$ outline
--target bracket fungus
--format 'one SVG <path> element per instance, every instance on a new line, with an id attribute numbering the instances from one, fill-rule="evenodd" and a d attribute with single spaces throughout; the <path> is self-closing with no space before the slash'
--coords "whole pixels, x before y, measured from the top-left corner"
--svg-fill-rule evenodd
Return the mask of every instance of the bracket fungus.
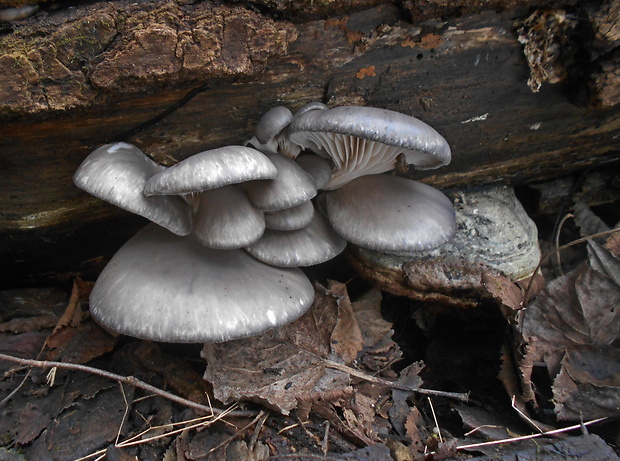
<path id="1" fill-rule="evenodd" d="M 402 158 L 420 168 L 435 168 L 450 162 L 450 149 L 444 138 L 426 124 L 410 116 L 383 109 L 347 106 L 330 109 L 322 103 L 309 103 L 293 115 L 286 107 L 275 107 L 258 121 L 255 135 L 242 146 L 229 146 L 198 153 L 168 168 L 156 164 L 134 146 L 124 143 L 110 144 L 92 152 L 75 174 L 74 182 L 89 193 L 148 218 L 173 233 L 151 224 L 121 248 L 98 278 L 90 300 L 94 317 L 108 327 L 125 334 L 161 341 L 180 342 L 208 342 L 229 340 L 259 333 L 297 318 L 313 303 L 312 284 L 297 267 L 322 263 L 343 252 L 348 240 L 365 248 L 395 252 L 428 250 L 444 243 L 454 235 L 454 212 L 447 198 L 432 187 L 403 178 L 379 174 L 393 169 Z M 324 214 L 315 212 L 314 197 L 321 189 Z"/>

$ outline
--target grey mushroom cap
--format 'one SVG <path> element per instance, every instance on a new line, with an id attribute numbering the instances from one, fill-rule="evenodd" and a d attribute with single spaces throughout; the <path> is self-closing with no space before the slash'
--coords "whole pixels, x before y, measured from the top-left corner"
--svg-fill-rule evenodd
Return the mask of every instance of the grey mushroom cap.
<path id="1" fill-rule="evenodd" d="M 329 108 L 328 106 L 320 102 L 314 101 L 315 102 L 310 102 L 301 107 L 296 113 L 295 116 L 298 116 L 306 112 L 308 112 L 314 110 L 328 110 Z"/>
<path id="2" fill-rule="evenodd" d="M 267 229 L 259 241 L 246 249 L 255 258 L 267 264 L 280 267 L 294 267 L 315 265 L 330 260 L 343 251 L 346 246 L 347 242 L 332 229 L 326 219 L 318 213 L 314 213 L 311 223 L 302 229 L 291 231 L 279 231 Z"/>
<path id="3" fill-rule="evenodd" d="M 126 210 L 144 217 L 178 235 L 186 235 L 190 233 L 192 224 L 191 210 L 187 203 L 179 197 L 146 197 L 143 193 L 144 186 L 151 177 L 165 169 L 145 155 L 141 150 L 130 144 L 121 142 L 102 146 L 91 153 L 83 162 L 74 174 L 73 179 L 75 185 L 96 197 L 106 201 Z"/>
<path id="4" fill-rule="evenodd" d="M 293 115 L 289 109 L 283 106 L 278 106 L 272 108 L 261 117 L 255 129 L 255 136 L 257 141 L 262 144 L 266 144 L 271 141 L 284 130 L 293 119 Z"/>
<path id="5" fill-rule="evenodd" d="M 253 148 L 244 146 L 227 146 L 195 154 L 154 176 L 147 182 L 143 193 L 148 196 L 155 195 L 176 195 L 200 192 L 232 184 L 261 179 L 271 179 L 277 176 L 277 169 L 273 164 L 264 154 Z"/>
<path id="6" fill-rule="evenodd" d="M 400 177 L 385 175 L 371 175 L 357 178 L 344 186 L 326 194 L 326 209 L 329 220 L 334 229 L 344 238 L 361 247 L 385 252 L 404 253 L 436 248 L 450 240 L 456 232 L 455 214 L 451 201 L 440 191 L 428 185 Z"/>
<path id="7" fill-rule="evenodd" d="M 239 185 L 230 185 L 219 188 L 202 192 L 198 200 L 198 205 L 194 220 L 193 235 L 200 243 L 210 248 L 223 249 L 239 249 L 255 243 L 263 234 L 266 226 L 263 212 L 253 207 L 246 194 Z"/>
<path id="8" fill-rule="evenodd" d="M 152 225 L 139 232 L 120 249 L 101 274 L 90 296 L 90 308 L 94 319 L 114 331 L 135 337 L 157 341 L 185 343 L 220 342 L 255 335 L 294 320 L 307 310 L 314 298 L 313 287 L 305 275 L 298 269 L 277 268 L 263 264 L 241 250 L 217 250 L 206 248 L 190 237 L 179 237 Z"/>
<path id="9" fill-rule="evenodd" d="M 324 158 L 314 154 L 305 154 L 296 158 L 295 161 L 306 171 L 311 175 L 318 190 L 323 187 L 330 181 L 332 174 L 330 163 Z"/>
<path id="10" fill-rule="evenodd" d="M 310 200 L 316 195 L 317 189 L 311 176 L 290 158 L 280 154 L 270 155 L 269 158 L 277 168 L 278 172 L 278 176 L 273 179 L 261 181 L 252 181 L 244 184 L 245 189 L 251 201 L 256 208 L 267 211 L 274 211 L 293 207 Z"/>
<path id="11" fill-rule="evenodd" d="M 264 212 L 264 220 L 267 228 L 275 230 L 281 230 L 288 231 L 300 229 L 310 224 L 315 211 L 313 203 L 310 200 L 294 207 L 281 210 Z"/>
<path id="12" fill-rule="evenodd" d="M 411 116 L 389 110 L 370 107 L 341 106 L 327 110 L 311 110 L 296 116 L 286 130 L 286 135 L 291 142 L 313 151 L 333 161 L 333 176 L 329 183 L 322 188 L 329 190 L 334 189 L 359 176 L 385 172 L 394 168 L 397 156 L 401 153 L 405 155 L 406 162 L 420 169 L 432 169 L 448 164 L 451 159 L 450 147 L 444 138 L 435 130 L 425 123 Z"/>

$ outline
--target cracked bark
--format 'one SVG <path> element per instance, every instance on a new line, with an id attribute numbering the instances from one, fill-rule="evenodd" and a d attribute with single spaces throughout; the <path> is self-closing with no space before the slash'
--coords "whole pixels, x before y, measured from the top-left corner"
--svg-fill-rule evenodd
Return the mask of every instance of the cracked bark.
<path id="1" fill-rule="evenodd" d="M 568 79 L 555 84 L 543 83 L 539 93 L 533 93 L 527 83 L 531 74 L 516 34 L 515 20 L 527 17 L 509 1 L 480 3 L 506 12 L 485 11 L 433 21 L 438 3 L 426 2 L 426 11 L 404 10 L 388 3 L 370 9 L 372 2 L 337 2 L 335 6 L 352 3 L 360 10 L 347 16 L 309 19 L 333 14 L 334 9 L 298 12 L 282 0 L 275 9 L 296 22 L 275 19 L 272 11 L 251 9 L 239 4 L 116 1 L 85 4 L 71 10 L 45 10 L 17 25 L 0 39 L 0 145 L 4 173 L 0 178 L 0 257 L 7 286 L 82 273 L 93 278 L 108 256 L 144 222 L 84 194 L 72 185 L 70 177 L 88 152 L 106 142 L 122 140 L 135 143 L 160 163 L 170 164 L 199 151 L 228 144 L 238 144 L 250 137 L 256 120 L 273 105 L 284 104 L 294 110 L 309 101 L 320 100 L 330 105 L 363 104 L 385 107 L 418 116 L 444 134 L 453 147 L 453 164 L 428 174 L 408 173 L 443 188 L 504 180 L 518 184 L 549 179 L 619 158 L 616 136 L 620 133 L 617 100 L 618 77 L 617 32 L 604 7 L 591 14 L 584 10 L 594 37 L 586 46 L 593 50 L 590 62 L 566 63 Z M 410 23 L 411 16 L 427 21 Z M 449 2 L 450 9 L 460 2 Z"/>

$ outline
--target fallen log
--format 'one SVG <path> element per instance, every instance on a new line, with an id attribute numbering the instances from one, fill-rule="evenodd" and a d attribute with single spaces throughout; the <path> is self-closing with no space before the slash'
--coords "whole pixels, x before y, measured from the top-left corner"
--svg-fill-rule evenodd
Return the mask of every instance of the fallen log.
<path id="1" fill-rule="evenodd" d="M 568 10 L 554 9 L 531 12 L 506 1 L 502 12 L 484 11 L 458 16 L 452 10 L 430 11 L 448 17 L 435 19 L 409 6 L 356 1 L 359 12 L 318 19 L 305 11 L 292 21 L 281 19 L 272 11 L 234 4 L 117 1 L 85 4 L 72 9 L 41 10 L 21 25 L 14 23 L 0 39 L 0 149 L 4 173 L 0 178 L 0 257 L 5 286 L 33 284 L 45 279 L 61 280 L 77 274 L 95 277 L 108 256 L 144 223 L 74 188 L 70 177 L 89 152 L 104 143 L 122 140 L 136 144 L 157 162 L 168 165 L 205 149 L 240 143 L 251 136 L 257 119 L 273 105 L 285 105 L 294 110 L 313 100 L 331 105 L 356 104 L 390 108 L 421 118 L 442 133 L 453 147 L 452 165 L 429 173 L 411 171 L 406 175 L 445 188 L 500 182 L 527 184 L 565 176 L 589 166 L 603 165 L 620 159 L 617 138 L 620 133 L 618 110 L 618 31 L 614 29 L 612 1 L 598 8 L 580 7 L 578 19 Z M 327 17 L 339 10 L 321 11 Z"/>

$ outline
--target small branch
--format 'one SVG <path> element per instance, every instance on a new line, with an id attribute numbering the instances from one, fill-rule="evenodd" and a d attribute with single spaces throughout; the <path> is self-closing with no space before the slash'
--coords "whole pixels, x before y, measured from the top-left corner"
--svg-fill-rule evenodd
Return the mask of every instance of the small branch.
<path id="1" fill-rule="evenodd" d="M 0 360 L 4 360 L 26 366 L 46 369 L 55 367 L 68 370 L 80 371 L 99 376 L 138 388 L 157 395 L 184 406 L 209 414 L 220 414 L 226 411 L 214 408 L 191 401 L 158 388 L 142 381 L 132 376 L 124 376 L 96 368 L 84 365 L 63 362 L 45 361 L 29 359 L 25 359 L 4 354 L 0 354 Z M 229 414 L 232 416 L 240 416 L 244 417 L 255 416 L 257 412 L 245 411 L 236 411 Z"/>
<path id="2" fill-rule="evenodd" d="M 325 364 L 327 367 L 339 370 L 361 379 L 372 382 L 384 385 L 395 389 L 427 395 L 433 395 L 451 398 L 467 402 L 469 399 L 469 395 L 465 393 L 456 393 L 408 386 L 395 382 L 379 378 L 362 372 L 342 364 L 333 361 L 325 360 Z"/>
<path id="3" fill-rule="evenodd" d="M 577 429 L 607 420 L 609 418 L 603 417 L 605 418 L 600 418 L 583 423 L 563 428 L 550 431 L 517 437 L 499 440 L 478 443 L 474 444 L 457 446 L 456 450 L 468 450 L 475 449 L 479 447 L 515 442 L 537 438 L 549 435 L 553 435 Z"/>

